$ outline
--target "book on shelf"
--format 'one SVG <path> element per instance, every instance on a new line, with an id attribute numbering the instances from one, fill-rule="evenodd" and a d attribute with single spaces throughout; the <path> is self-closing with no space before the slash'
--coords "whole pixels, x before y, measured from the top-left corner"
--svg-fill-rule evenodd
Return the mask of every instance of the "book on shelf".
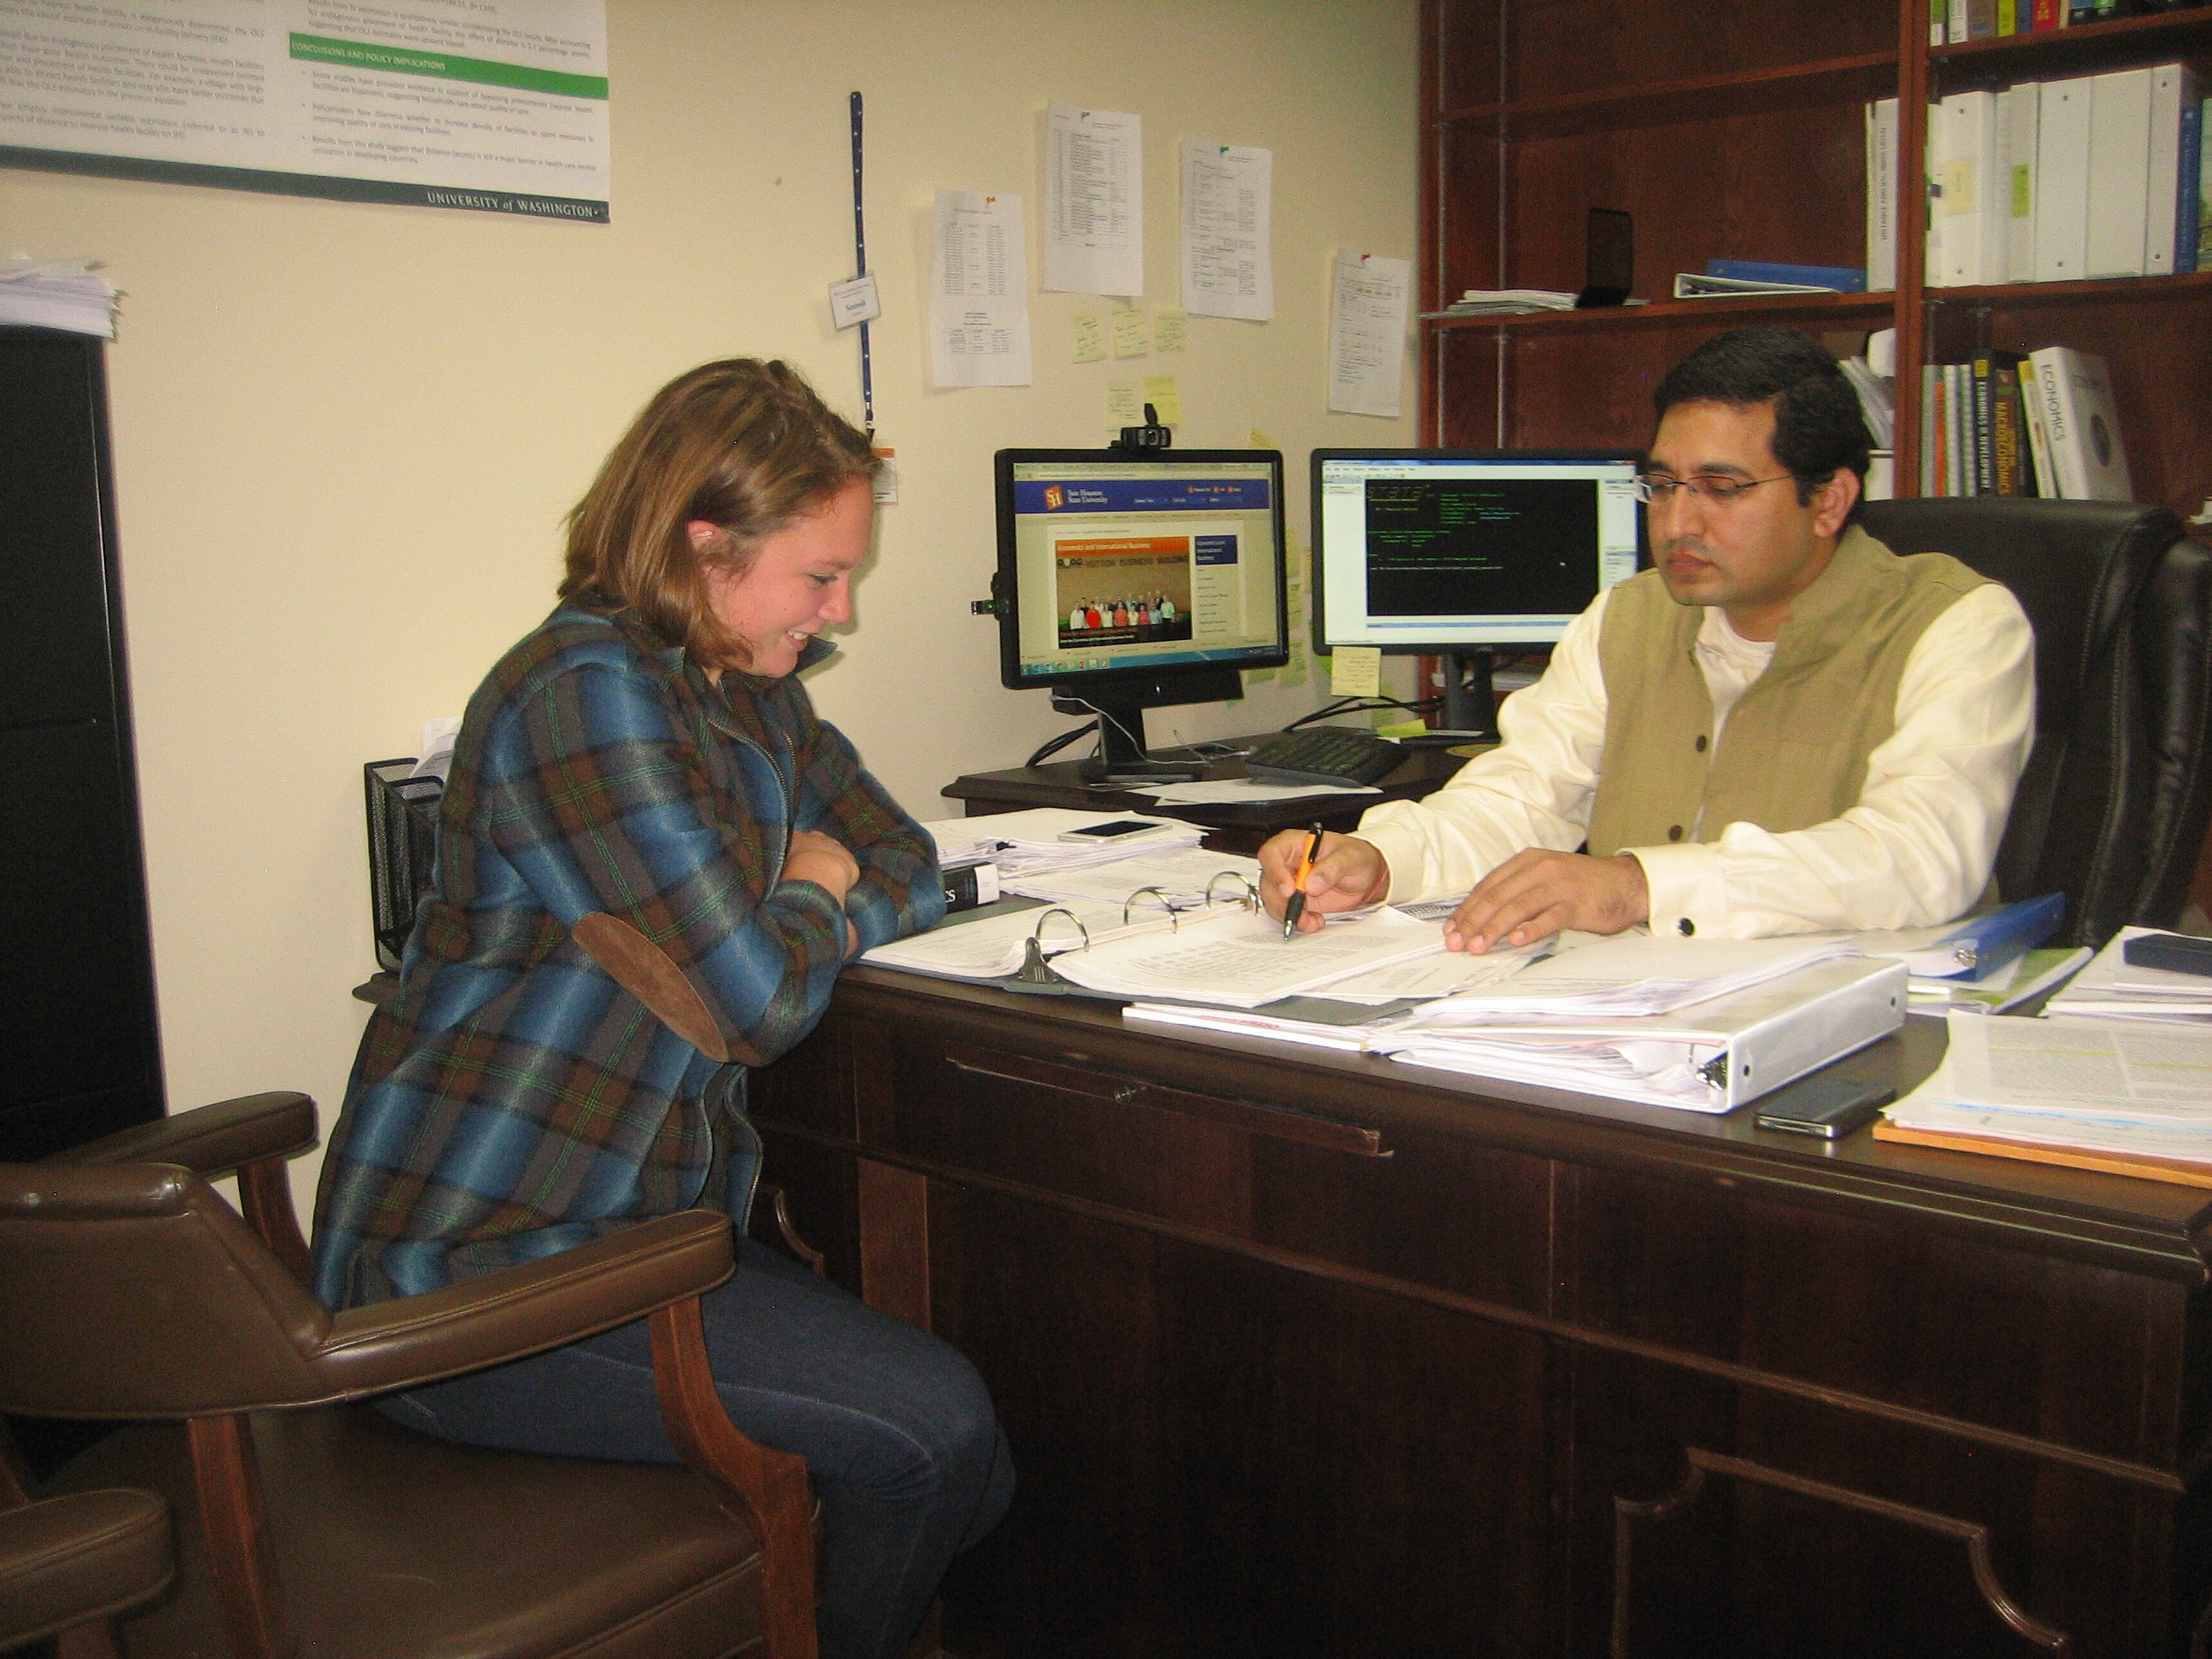
<path id="1" fill-rule="evenodd" d="M 2108 369 L 2102 358 L 2062 346 L 2051 346 L 2029 354 L 2051 460 L 2051 493 L 2068 499 L 2131 500 L 2131 481 L 2112 397 Z"/>
<path id="2" fill-rule="evenodd" d="M 2174 224 L 2173 273 L 2191 274 L 2198 268 L 2198 247 L 2202 228 L 2203 100 L 2190 98 L 2183 101 L 2179 127 L 2179 155 L 2176 170 L 2176 197 Z"/>
<path id="3" fill-rule="evenodd" d="M 2212 270 L 2212 98 L 2201 102 L 2197 208 L 2197 269 Z"/>
<path id="4" fill-rule="evenodd" d="M 1867 200 L 1867 288 L 1876 292 L 1893 290 L 1897 284 L 1897 199 L 1899 102 L 1895 97 L 1872 101 L 1864 106 Z"/>
<path id="5" fill-rule="evenodd" d="M 1964 364 L 1933 364 L 1923 366 L 1920 494 L 1932 496 L 2050 495 L 2047 441 L 2035 431 L 2031 362 L 2027 355 L 1996 348 L 1982 348 Z"/>

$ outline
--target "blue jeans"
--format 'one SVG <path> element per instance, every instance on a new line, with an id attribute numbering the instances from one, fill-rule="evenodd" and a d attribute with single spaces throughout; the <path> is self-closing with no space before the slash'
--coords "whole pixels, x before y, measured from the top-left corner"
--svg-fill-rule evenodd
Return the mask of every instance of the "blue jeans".
<path id="1" fill-rule="evenodd" d="M 740 1237 L 736 1273 L 702 1301 L 707 1350 L 722 1401 L 738 1429 L 764 1445 L 804 1457 L 823 1516 L 817 1576 L 823 1659 L 901 1659 L 952 1556 L 979 1540 L 1005 1513 L 1014 1486 L 1010 1455 L 981 1380 L 962 1356 L 936 1337 L 876 1310 L 773 1250 Z M 680 1462 L 661 1425 L 654 1392 L 647 1324 L 641 1320 L 558 1350 L 376 1402 L 398 1424 L 455 1441 L 502 1449 L 635 1462 Z"/>

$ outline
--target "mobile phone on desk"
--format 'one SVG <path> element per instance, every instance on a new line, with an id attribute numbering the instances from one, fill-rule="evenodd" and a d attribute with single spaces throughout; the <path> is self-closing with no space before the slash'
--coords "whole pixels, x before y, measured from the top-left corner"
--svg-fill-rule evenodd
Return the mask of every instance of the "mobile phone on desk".
<path id="1" fill-rule="evenodd" d="M 1158 830 L 1165 826 L 1154 822 L 1133 819 L 1119 819 L 1073 829 L 1061 832 L 1056 838 L 1059 842 L 1082 844 L 1099 844 Z"/>
<path id="2" fill-rule="evenodd" d="M 1874 1118 L 1896 1093 L 1892 1088 L 1850 1079 L 1814 1075 L 1789 1084 L 1759 1100 L 1755 1109 L 1754 1124 L 1762 1128 L 1837 1140 Z"/>
<path id="3" fill-rule="evenodd" d="M 2126 964 L 2203 976 L 2212 976 L 2212 939 L 2169 933 L 2148 933 L 2128 939 L 2123 945 L 2123 958 Z"/>

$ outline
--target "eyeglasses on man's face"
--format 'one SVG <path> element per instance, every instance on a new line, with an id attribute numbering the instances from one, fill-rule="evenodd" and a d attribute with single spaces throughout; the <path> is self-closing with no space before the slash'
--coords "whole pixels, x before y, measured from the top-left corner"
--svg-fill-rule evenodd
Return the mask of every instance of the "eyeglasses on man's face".
<path id="1" fill-rule="evenodd" d="M 1632 481 L 1633 494 L 1640 503 L 1664 507 L 1673 502 L 1678 490 L 1686 490 L 1717 506 L 1725 507 L 1739 500 L 1747 491 L 1769 483 L 1780 482 L 1794 477 L 1790 473 L 1752 480 L 1742 480 L 1711 473 L 1700 473 L 1683 480 L 1662 472 L 1638 474 Z"/>

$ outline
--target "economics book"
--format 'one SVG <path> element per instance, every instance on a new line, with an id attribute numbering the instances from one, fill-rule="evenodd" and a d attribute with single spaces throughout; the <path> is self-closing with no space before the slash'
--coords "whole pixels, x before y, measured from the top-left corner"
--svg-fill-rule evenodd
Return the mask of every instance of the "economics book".
<path id="1" fill-rule="evenodd" d="M 2116 410 L 2108 368 L 2102 357 L 2055 345 L 2029 354 L 2051 455 L 2054 493 L 2067 499 L 2133 500 L 2131 481 Z"/>

